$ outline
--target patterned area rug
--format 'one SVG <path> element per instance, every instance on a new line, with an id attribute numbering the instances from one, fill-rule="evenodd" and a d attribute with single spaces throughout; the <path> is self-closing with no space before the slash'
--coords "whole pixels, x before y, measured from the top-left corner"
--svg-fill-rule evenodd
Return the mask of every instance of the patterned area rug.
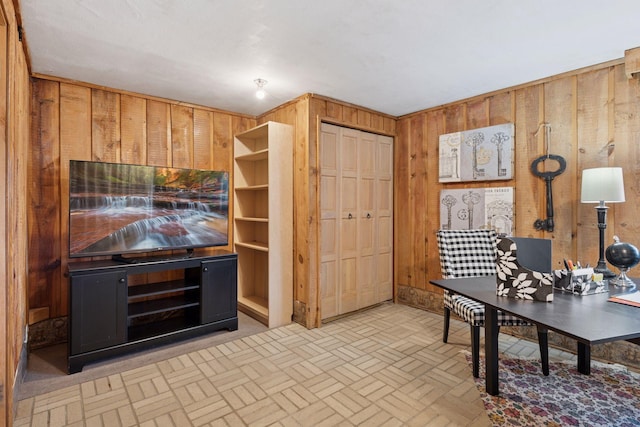
<path id="1" fill-rule="evenodd" d="M 584 375 L 579 373 L 574 363 L 550 363 L 550 374 L 547 378 L 542 374 L 539 362 L 534 360 L 505 358 L 502 354 L 499 365 L 500 396 L 490 396 L 485 392 L 484 367 L 484 358 L 480 358 L 480 378 L 476 379 L 476 384 L 479 390 L 489 417 L 494 426 L 640 426 L 640 376 L 619 365 L 608 365 L 592 362 L 591 375 Z M 470 354 L 466 354 L 467 360 L 470 364 Z"/>

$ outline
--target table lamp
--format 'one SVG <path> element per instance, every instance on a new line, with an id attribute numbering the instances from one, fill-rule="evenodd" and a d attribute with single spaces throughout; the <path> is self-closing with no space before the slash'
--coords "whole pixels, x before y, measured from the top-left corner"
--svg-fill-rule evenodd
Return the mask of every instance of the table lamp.
<path id="1" fill-rule="evenodd" d="M 607 268 L 604 256 L 604 235 L 606 227 L 606 216 L 608 207 L 604 203 L 613 203 L 624 202 L 625 198 L 622 167 L 603 167 L 601 168 L 583 169 L 582 174 L 581 203 L 599 203 L 596 207 L 599 232 L 599 259 L 597 265 L 594 269 L 594 273 L 602 273 L 605 278 L 611 278 L 617 275 Z"/>

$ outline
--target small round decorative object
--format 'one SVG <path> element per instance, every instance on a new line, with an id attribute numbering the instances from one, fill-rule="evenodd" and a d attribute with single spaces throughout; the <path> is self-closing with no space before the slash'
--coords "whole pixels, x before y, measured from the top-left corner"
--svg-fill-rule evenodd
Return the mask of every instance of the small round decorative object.
<path id="1" fill-rule="evenodd" d="M 629 269 L 637 265 L 640 261 L 640 251 L 633 245 L 629 243 L 621 242 L 617 236 L 614 236 L 614 243 L 608 247 L 605 252 L 606 258 L 609 263 L 620 270 L 620 275 L 610 280 L 609 283 L 617 286 L 626 287 L 635 287 L 635 283 L 625 275 Z"/>

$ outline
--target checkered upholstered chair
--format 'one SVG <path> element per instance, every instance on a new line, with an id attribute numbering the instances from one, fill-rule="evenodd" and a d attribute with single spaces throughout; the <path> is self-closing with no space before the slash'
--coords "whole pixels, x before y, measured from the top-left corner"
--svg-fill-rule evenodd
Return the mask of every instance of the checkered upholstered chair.
<path id="1" fill-rule="evenodd" d="M 443 279 L 496 275 L 497 234 L 492 230 L 438 230 L 437 239 Z M 443 342 L 447 343 L 451 311 L 470 324 L 472 347 L 472 366 L 474 378 L 479 376 L 479 357 L 480 327 L 484 327 L 485 311 L 484 304 L 472 300 L 462 296 L 445 291 L 444 296 L 444 319 Z M 539 329 L 538 334 L 542 365 L 544 374 L 548 376 L 548 343 L 546 330 Z M 521 319 L 498 311 L 498 326 L 533 326 Z"/>

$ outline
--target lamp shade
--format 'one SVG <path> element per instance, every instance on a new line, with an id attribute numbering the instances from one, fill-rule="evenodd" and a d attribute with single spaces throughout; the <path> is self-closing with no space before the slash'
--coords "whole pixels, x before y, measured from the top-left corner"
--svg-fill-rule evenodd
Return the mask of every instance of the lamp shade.
<path id="1" fill-rule="evenodd" d="M 622 168 L 618 167 L 605 167 L 601 168 L 583 169 L 582 174 L 581 203 L 594 203 L 607 202 L 612 203 L 625 201 L 624 185 Z"/>

